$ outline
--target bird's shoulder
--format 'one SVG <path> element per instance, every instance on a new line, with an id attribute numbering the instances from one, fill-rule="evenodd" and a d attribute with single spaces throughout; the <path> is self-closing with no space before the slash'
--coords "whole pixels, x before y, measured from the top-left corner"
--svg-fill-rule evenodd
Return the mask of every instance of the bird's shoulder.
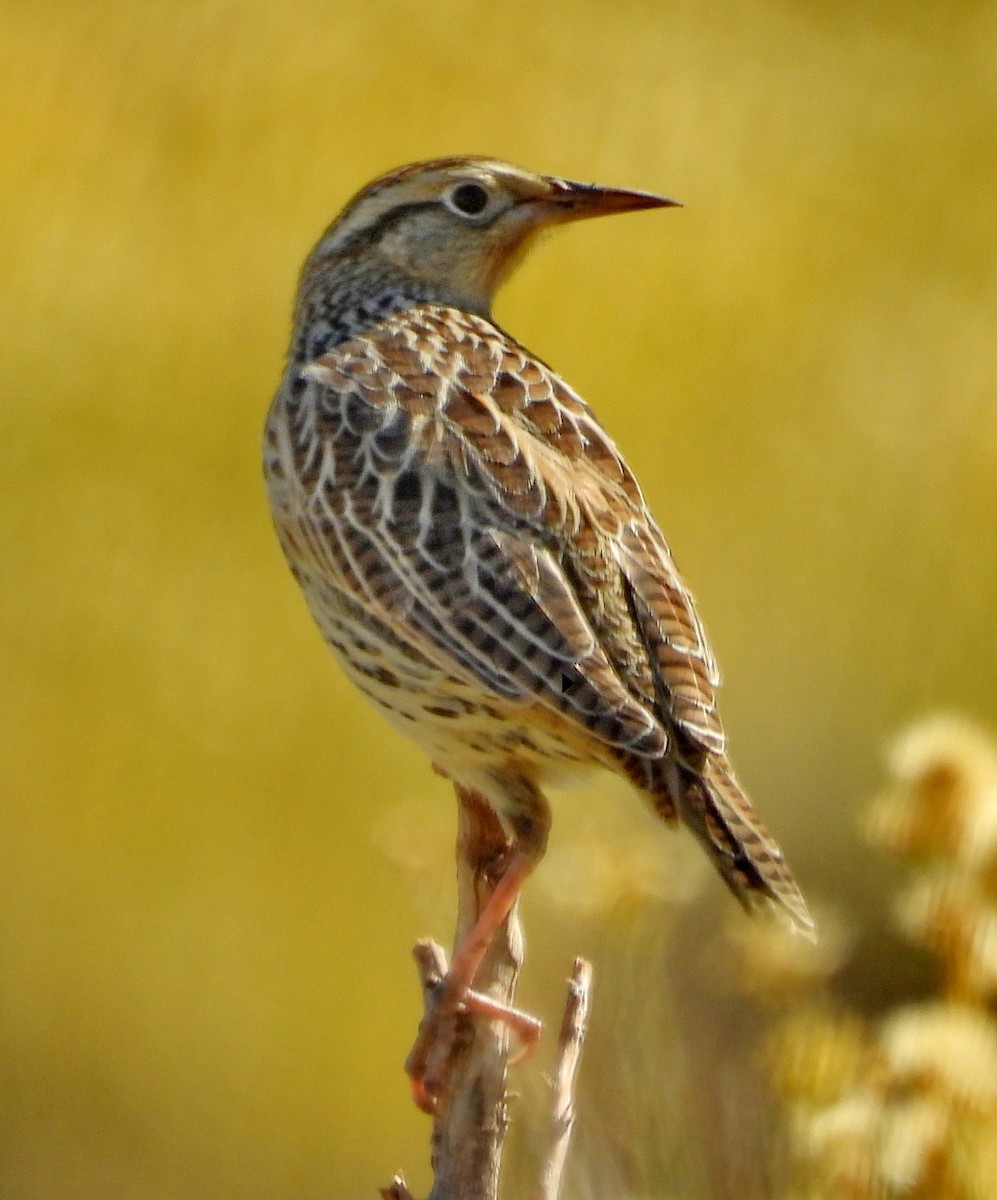
<path id="1" fill-rule="evenodd" d="M 305 368 L 304 374 L 321 383 L 345 403 L 358 402 L 414 426 L 429 456 L 446 459 L 478 476 L 525 516 L 552 517 L 549 507 L 559 493 L 611 493 L 612 501 L 631 511 L 644 508 L 640 487 L 617 447 L 583 399 L 552 368 L 489 319 L 451 306 L 424 304 L 397 313 L 344 342 Z"/>

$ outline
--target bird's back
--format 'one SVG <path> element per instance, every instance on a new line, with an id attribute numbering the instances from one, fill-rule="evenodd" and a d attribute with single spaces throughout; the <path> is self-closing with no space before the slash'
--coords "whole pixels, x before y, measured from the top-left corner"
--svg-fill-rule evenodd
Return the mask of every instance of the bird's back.
<path id="1" fill-rule="evenodd" d="M 718 673 L 690 595 L 630 470 L 588 407 L 554 372 L 486 319 L 445 305 L 417 304 L 373 323 L 310 364 L 290 369 L 272 408 L 267 431 L 267 475 L 278 533 L 322 631 L 359 687 L 451 773 L 520 770 L 537 780 L 566 764 L 606 766 L 625 774 L 651 797 L 663 816 L 679 815 L 697 834 L 732 889 L 745 903 L 772 902 L 802 928 L 810 924 L 800 893 L 730 770 L 715 698 Z"/>

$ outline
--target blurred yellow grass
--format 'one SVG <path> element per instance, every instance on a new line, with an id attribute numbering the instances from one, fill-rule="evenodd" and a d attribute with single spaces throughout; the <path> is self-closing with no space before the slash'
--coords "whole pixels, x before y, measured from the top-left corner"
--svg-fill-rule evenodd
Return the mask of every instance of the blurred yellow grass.
<path id="1" fill-rule="evenodd" d="M 832 1009 L 820 994 L 779 1025 L 770 1041 L 770 1072 L 787 1128 L 790 1170 L 786 1200 L 831 1200 L 843 1195 L 862 1200 L 983 1200 L 997 1190 L 997 1028 L 992 1002 L 997 991 L 992 934 L 997 907 L 997 745 L 972 723 L 936 716 L 913 725 L 892 747 L 886 785 L 871 804 L 865 823 L 871 842 L 903 859 L 912 874 L 896 905 L 904 933 L 927 947 L 936 960 L 935 996 L 895 1006 L 877 1026 Z M 765 975 L 763 946 L 753 948 Z"/>
<path id="2" fill-rule="evenodd" d="M 0 372 L 0 467 L 4 569 L 0 576 L 0 813 L 0 1194 L 7 1197 L 309 1196 L 365 1191 L 403 1164 L 418 1187 L 425 1127 L 409 1109 L 399 1067 L 418 1012 L 406 951 L 430 912 L 444 933 L 450 876 L 412 881 L 383 848 L 378 825 L 393 803 L 414 803 L 446 847 L 452 816 L 444 784 L 344 686 L 314 633 L 270 534 L 259 474 L 258 434 L 283 353 L 295 270 L 309 244 L 349 194 L 381 169 L 441 152 L 489 152 L 563 174 L 672 193 L 686 209 L 581 227 L 541 248 L 501 298 L 498 317 L 582 389 L 627 452 L 699 598 L 729 681 L 723 699 L 737 763 L 809 888 L 867 904 L 883 892 L 874 867 L 852 844 L 850 811 L 875 778 L 879 740 L 904 717 L 931 706 L 993 714 L 997 697 L 997 415 L 997 293 L 992 203 L 997 176 L 997 8 L 991 3 L 862 6 L 763 0 L 707 6 L 655 3 L 321 3 L 317 1 L 21 3 L 0 13 Z M 571 837 L 571 799 L 564 798 L 554 845 Z M 680 843 L 660 834 L 661 855 L 681 855 Z"/>

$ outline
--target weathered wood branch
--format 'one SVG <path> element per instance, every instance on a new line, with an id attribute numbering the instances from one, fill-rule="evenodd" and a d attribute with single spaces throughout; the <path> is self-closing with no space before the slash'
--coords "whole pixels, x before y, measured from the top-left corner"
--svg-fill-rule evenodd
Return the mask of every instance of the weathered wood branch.
<path id="1" fill-rule="evenodd" d="M 406 1067 L 421 1083 L 421 1091 L 436 1098 L 431 1147 L 434 1182 L 428 1200 L 493 1200 L 497 1198 L 502 1147 L 507 1126 L 506 1075 L 510 1034 L 508 1020 L 487 1020 L 488 1005 L 504 1010 L 512 1008 L 523 955 L 523 935 L 516 904 L 492 941 L 474 979 L 475 1013 L 460 1007 L 456 1012 L 440 1013 L 448 962 L 443 948 L 429 939 L 418 942 L 414 952 L 424 995 L 425 1015 Z M 478 794 L 458 790 L 457 886 L 458 906 L 455 946 L 472 930 L 508 863 L 512 847 L 490 805 Z M 584 960 L 576 959 L 558 1045 L 547 1151 L 536 1200 L 557 1200 L 574 1120 L 573 1088 L 586 1029 L 592 969 Z M 413 1200 L 399 1175 L 381 1194 L 384 1200 Z"/>
<path id="2" fill-rule="evenodd" d="M 575 1119 L 574 1090 L 583 1045 L 587 1030 L 592 980 L 592 967 L 586 960 L 576 957 L 569 983 L 568 995 L 560 1031 L 554 1076 L 551 1082 L 552 1104 L 548 1150 L 542 1165 L 541 1177 L 536 1193 L 536 1200 L 557 1200 L 559 1194 Z"/>

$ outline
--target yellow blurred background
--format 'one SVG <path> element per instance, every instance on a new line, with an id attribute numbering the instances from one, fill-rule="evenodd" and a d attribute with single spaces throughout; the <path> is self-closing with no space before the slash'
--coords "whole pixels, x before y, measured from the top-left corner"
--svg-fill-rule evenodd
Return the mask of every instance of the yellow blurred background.
<path id="1" fill-rule="evenodd" d="M 872 1009 L 918 974 L 883 936 L 884 867 L 857 842 L 855 812 L 878 783 L 883 742 L 915 715 L 943 708 L 994 722 L 997 698 L 997 4 L 981 2 L 546 0 L 493 1 L 189 0 L 7 0 L 0 15 L 0 537 L 0 1195 L 5 1200 L 135 1197 L 151 1200 L 369 1195 L 399 1167 L 424 1191 L 427 1123 L 410 1105 L 401 1067 L 420 1009 L 408 948 L 418 935 L 450 928 L 452 804 L 445 783 L 345 685 L 312 626 L 270 531 L 258 460 L 262 420 L 282 365 L 296 268 L 342 202 L 373 175 L 406 161 L 448 153 L 486 153 L 560 175 L 673 194 L 685 208 L 575 227 L 538 249 L 500 298 L 498 318 L 585 394 L 629 456 L 696 594 L 726 675 L 722 705 L 740 771 L 811 895 L 837 904 L 867 947 L 854 994 Z M 574 949 L 595 948 L 599 1018 L 599 949 L 653 939 L 646 903 L 691 871 L 685 841 L 654 827 L 621 783 L 558 797 L 552 865 L 528 903 L 527 999 L 549 1022 Z M 717 884 L 706 881 L 704 936 L 729 910 Z M 595 874 L 593 839 L 618 875 L 604 904 Z"/>

